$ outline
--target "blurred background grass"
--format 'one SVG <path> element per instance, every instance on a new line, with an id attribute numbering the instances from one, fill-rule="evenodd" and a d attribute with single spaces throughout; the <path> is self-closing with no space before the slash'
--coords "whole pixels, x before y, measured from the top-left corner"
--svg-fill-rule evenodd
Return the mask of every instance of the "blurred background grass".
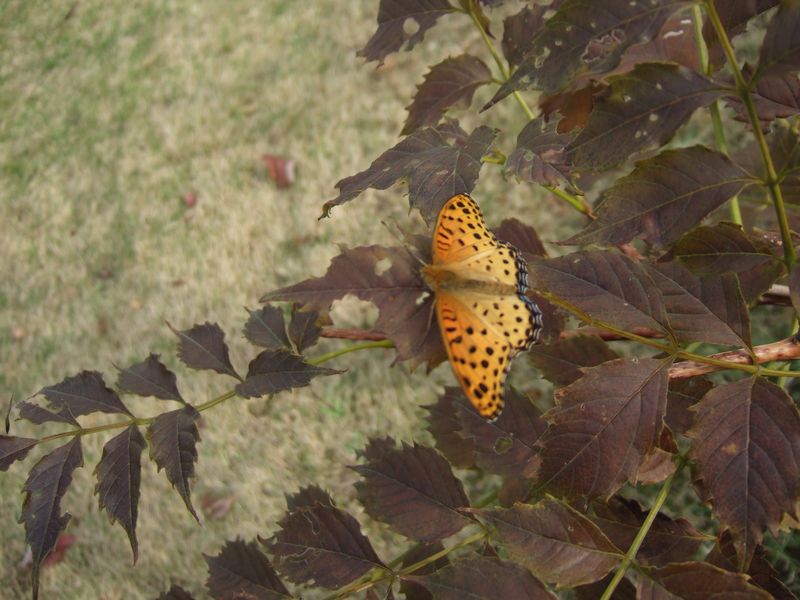
<path id="1" fill-rule="evenodd" d="M 414 87 L 430 65 L 467 50 L 489 59 L 467 18 L 444 18 L 413 53 L 396 54 L 379 70 L 354 56 L 374 31 L 378 2 L 223 0 L 159 2 L 5 0 L 0 6 L 0 268 L 0 398 L 23 398 L 84 368 L 103 371 L 109 384 L 116 380 L 114 365 L 128 365 L 155 351 L 179 376 L 179 386 L 189 402 L 200 403 L 228 390 L 232 382 L 182 369 L 174 355 L 175 339 L 163 321 L 185 329 L 197 322 L 216 321 L 226 330 L 233 360 L 241 372 L 255 352 L 240 335 L 247 313 L 264 291 L 323 273 L 338 243 L 393 243 L 380 221 L 422 224 L 417 215 L 409 215 L 402 188 L 365 196 L 335 211 L 331 220 L 317 221 L 322 201 L 334 196 L 334 182 L 361 169 L 397 140 Z M 43 598 L 153 598 L 174 582 L 201 593 L 206 567 L 200 552 L 215 554 L 225 539 L 271 534 L 285 506 L 283 494 L 314 482 L 330 490 L 339 503 L 360 516 L 347 466 L 370 435 L 424 438 L 424 409 L 451 376 L 445 367 L 429 376 L 391 365 L 392 352 L 379 350 L 346 356 L 330 366 L 349 369 L 346 375 L 267 400 L 233 400 L 205 414 L 193 495 L 196 507 L 206 498 L 234 498 L 229 512 L 197 526 L 163 476 L 145 459 L 139 522 L 140 561 L 133 567 L 125 533 L 98 510 L 92 473 L 108 435 L 84 437 L 84 465 L 61 505 L 75 516 L 68 529 L 78 540 L 60 563 L 43 571 Z M 40 454 L 36 452 L 0 477 L 0 577 L 3 599 L 29 595 L 29 573 L 17 567 L 25 552 L 23 527 L 17 524 L 26 472 Z M 575 215 L 527 186 L 508 185 L 495 167 L 486 166 L 476 192 L 491 224 L 513 214 L 537 223 L 550 239 L 558 239 L 551 223 L 579 222 Z M 504 129 L 499 145 L 510 152 L 524 115 L 508 101 L 479 118 Z M 298 177 L 292 188 L 278 189 L 268 179 L 260 157 L 268 152 L 294 159 Z M 353 302 L 336 310 L 341 323 L 365 327 L 375 315 L 371 307 Z M 369 534 L 385 557 L 398 553 L 382 526 L 370 524 Z M 163 412 L 165 404 L 131 397 L 125 401 L 137 416 Z M 12 434 L 41 435 L 25 422 L 13 422 Z M 340 347 L 347 342 L 324 342 L 318 352 Z M 194 208 L 183 202 L 188 193 L 198 198 Z M 492 90 L 481 90 L 475 103 L 487 100 Z"/>

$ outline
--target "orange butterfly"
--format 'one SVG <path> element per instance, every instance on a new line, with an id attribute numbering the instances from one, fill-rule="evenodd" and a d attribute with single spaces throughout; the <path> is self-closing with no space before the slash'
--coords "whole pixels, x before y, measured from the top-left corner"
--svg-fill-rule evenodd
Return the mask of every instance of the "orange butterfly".
<path id="1" fill-rule="evenodd" d="M 422 266 L 422 275 L 427 285 L 434 291 L 437 319 L 452 367 L 467 397 L 482 416 L 493 421 L 503 409 L 503 387 L 511 358 L 537 341 L 542 327 L 542 313 L 536 304 L 524 294 L 528 288 L 526 264 L 519 251 L 510 244 L 499 240 L 486 228 L 479 206 L 467 195 L 462 194 L 451 197 L 442 207 L 434 230 L 432 264 Z"/>

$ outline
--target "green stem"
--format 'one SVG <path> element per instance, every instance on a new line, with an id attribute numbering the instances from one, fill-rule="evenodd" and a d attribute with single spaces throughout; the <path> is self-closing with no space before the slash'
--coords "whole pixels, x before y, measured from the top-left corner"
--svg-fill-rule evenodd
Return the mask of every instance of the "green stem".
<path id="1" fill-rule="evenodd" d="M 605 329 L 622 337 L 656 349 L 674 357 L 715 366 L 724 369 L 733 369 L 763 376 L 789 377 L 800 378 L 800 372 L 794 371 L 781 371 L 763 367 L 758 364 L 742 364 L 697 354 L 679 348 L 672 344 L 666 344 L 659 341 L 632 333 L 608 323 L 595 319 L 570 303 L 549 292 L 537 290 L 540 295 L 552 303 L 566 310 L 587 324 Z"/>
<path id="2" fill-rule="evenodd" d="M 123 421 L 87 428 L 82 428 L 70 430 L 43 437 L 36 443 L 42 443 L 70 437 L 90 435 L 96 433 L 129 427 L 130 425 L 147 426 L 153 423 L 159 415 L 143 418 L 134 418 Z M 318 365 L 345 354 L 361 350 L 381 347 L 386 348 L 394 347 L 390 340 L 381 340 L 356 344 L 316 357 L 307 362 L 312 365 Z M 235 390 L 230 390 L 225 393 L 195 407 L 198 412 L 202 412 L 223 403 L 237 395 Z"/>
<path id="3" fill-rule="evenodd" d="M 675 471 L 667 479 L 664 483 L 654 503 L 642 525 L 639 529 L 636 536 L 600 599 L 601 600 L 610 600 L 614 591 L 624 576 L 628 568 L 633 561 L 653 523 L 667 498 L 672 485 L 676 477 L 683 467 L 685 463 L 685 459 L 681 457 Z"/>
<path id="4" fill-rule="evenodd" d="M 794 247 L 778 176 L 750 93 L 750 85 L 746 82 L 737 62 L 733 48 L 716 9 L 714 0 L 706 0 L 706 4 L 708 16 L 724 52 L 735 79 L 738 93 L 746 108 L 751 127 L 756 138 L 766 173 L 766 178 L 762 180 L 767 185 L 776 213 L 782 238 L 786 266 L 790 271 L 796 260 L 796 252 Z"/>
<path id="5" fill-rule="evenodd" d="M 471 18 L 475 26 L 479 32 L 485 45 L 489 51 L 502 75 L 502 83 L 506 83 L 511 75 L 503 59 L 492 42 L 480 21 L 475 11 L 471 9 L 469 12 Z M 543 185 L 543 187 L 568 203 L 580 212 L 587 215 L 592 215 L 589 207 L 584 203 L 582 199 L 566 191 L 554 186 L 547 185 Z M 519 91 L 514 91 L 512 95 L 525 113 L 529 120 L 533 120 L 536 117 L 533 111 L 522 96 Z"/>
<path id="6" fill-rule="evenodd" d="M 698 52 L 698 58 L 701 70 L 709 77 L 712 73 L 712 67 L 709 61 L 708 51 L 702 31 L 703 17 L 700 5 L 693 5 L 692 14 L 694 26 L 695 39 Z M 722 154 L 729 155 L 718 101 L 714 100 L 709 107 L 716 147 Z M 734 195 L 729 201 L 730 214 L 733 222 L 742 225 L 742 218 L 738 195 Z"/>

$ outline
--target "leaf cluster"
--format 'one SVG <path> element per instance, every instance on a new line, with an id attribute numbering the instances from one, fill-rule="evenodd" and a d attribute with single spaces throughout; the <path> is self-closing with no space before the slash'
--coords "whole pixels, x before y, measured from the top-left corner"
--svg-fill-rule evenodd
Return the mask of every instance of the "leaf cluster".
<path id="1" fill-rule="evenodd" d="M 800 419 L 794 389 L 800 278 L 795 247 L 800 186 L 800 3 L 795 0 L 553 0 L 550 4 L 496 0 L 379 0 L 376 32 L 358 54 L 381 65 L 392 52 L 412 49 L 442 21 L 460 22 L 483 41 L 489 61 L 471 52 L 445 58 L 422 77 L 398 141 L 362 171 L 337 182 L 338 195 L 323 205 L 323 216 L 371 190 L 405 184 L 410 205 L 430 228 L 447 198 L 474 190 L 485 164 L 576 209 L 586 223 L 549 252 L 525 217 L 503 221 L 493 232 L 519 249 L 528 262 L 529 283 L 545 317 L 542 341 L 517 363 L 505 410 L 495 422 L 484 422 L 457 388 L 446 388 L 427 410 L 431 445 L 375 437 L 358 454 L 354 492 L 367 518 L 384 524 L 395 534 L 396 556 L 381 556 L 356 519 L 319 486 L 309 486 L 287 497 L 287 510 L 270 537 L 230 541 L 208 561 L 207 591 L 215 598 L 293 598 L 307 585 L 329 590 L 330 597 L 405 598 L 796 598 L 800 585 L 798 502 L 800 498 Z M 196 519 L 189 490 L 197 459 L 198 415 L 227 399 L 279 393 L 338 372 L 320 363 L 355 349 L 393 346 L 396 361 L 433 368 L 447 358 L 431 316 L 434 300 L 419 271 L 430 259 L 431 237 L 403 231 L 403 244 L 343 247 L 324 274 L 266 293 L 262 302 L 293 302 L 290 318 L 271 303 L 249 314 L 244 336 L 261 349 L 243 378 L 231 362 L 221 328 L 208 322 L 177 333 L 179 359 L 190 368 L 211 370 L 236 380 L 230 393 L 195 406 L 182 399 L 173 373 L 154 355 L 121 371 L 114 391 L 97 372 L 85 371 L 39 391 L 45 403 L 21 402 L 16 407 L 19 418 L 73 428 L 41 439 L 0 436 L 0 469 L 4 470 L 44 442 L 68 440 L 31 467 L 21 517 L 33 553 L 35 597 L 39 567 L 70 519 L 60 506 L 75 469 L 83 465 L 80 437 L 114 429 L 124 430 L 108 441 L 96 470 L 99 506 L 124 527 L 135 555 L 141 455 L 146 447 Z M 347 295 L 375 304 L 379 316 L 369 332 L 318 326 L 335 304 Z M 136 417 L 122 402 L 120 392 L 180 403 L 178 408 L 153 417 Z M 502 133 L 490 107 L 514 100 L 528 121 L 513 137 Z M 307 360 L 303 355 L 322 336 L 370 341 Z M 451 115 L 456 107 L 470 104 L 491 86 L 474 129 L 466 130 Z M 764 24 L 753 65 L 741 61 L 743 34 L 757 22 Z M 124 421 L 84 428 L 78 418 L 99 412 L 121 415 Z M 190 598 L 189 593 L 175 586 L 161 598 Z M 705 116 L 709 126 L 686 131 Z"/>

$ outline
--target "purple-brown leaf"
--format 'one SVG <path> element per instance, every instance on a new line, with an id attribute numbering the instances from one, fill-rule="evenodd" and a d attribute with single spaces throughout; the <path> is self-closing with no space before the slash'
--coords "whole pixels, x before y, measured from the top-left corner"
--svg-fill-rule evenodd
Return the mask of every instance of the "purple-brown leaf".
<path id="1" fill-rule="evenodd" d="M 433 66 L 425 76 L 424 82 L 417 87 L 417 91 L 412 102 L 407 108 L 409 113 L 401 135 L 407 135 L 423 126 L 432 126 L 437 124 L 445 112 L 451 107 L 460 103 L 470 106 L 475 90 L 492 81 L 491 72 L 481 59 L 467 54 L 455 57 L 451 57 Z"/>
<path id="2" fill-rule="evenodd" d="M 378 28 L 367 43 L 365 47 L 358 52 L 358 56 L 364 57 L 368 61 L 378 61 L 381 65 L 388 55 L 399 50 L 404 46 L 409 50 L 422 40 L 425 32 L 433 26 L 440 17 L 456 10 L 448 0 L 381 0 L 378 11 Z M 413 25 L 408 24 L 413 21 Z"/>
<path id="3" fill-rule="evenodd" d="M 524 255 L 525 258 L 529 260 L 536 257 L 546 257 L 547 253 L 541 240 L 536 230 L 531 226 L 526 224 L 515 218 L 510 218 L 502 221 L 498 227 L 492 228 L 492 232 L 500 239 L 511 244 Z"/>
<path id="4" fill-rule="evenodd" d="M 166 400 L 173 400 L 185 403 L 177 387 L 177 380 L 175 374 L 166 367 L 159 359 L 159 355 L 152 353 L 145 360 L 120 370 L 116 386 L 122 391 L 143 396 L 150 396 Z"/>
<path id="5" fill-rule="evenodd" d="M 460 388 L 446 387 L 444 393 L 440 395 L 436 403 L 424 407 L 429 411 L 428 422 L 428 430 L 434 438 L 436 447 L 447 459 L 453 466 L 461 468 L 470 468 L 475 466 L 476 452 L 474 440 L 465 435 L 458 407 L 465 399 L 463 393 Z"/>
<path id="6" fill-rule="evenodd" d="M 556 600 L 554 595 L 526 569 L 514 563 L 490 557 L 472 555 L 460 559 L 454 563 L 429 575 L 420 576 L 416 575 L 403 577 L 404 581 L 411 581 L 427 588 L 437 600 L 461 600 L 465 598 L 480 600 L 503 600 L 516 598 L 530 600 Z"/>
<path id="7" fill-rule="evenodd" d="M 163 593 L 159 596 L 158 600 L 194 600 L 194 598 L 191 594 L 181 587 L 177 585 L 172 585 L 169 590 Z"/>
<path id="8" fill-rule="evenodd" d="M 567 181 L 570 165 L 564 149 L 575 139 L 575 133 L 557 133 L 558 122 L 554 121 L 547 123 L 540 117 L 531 121 L 522 129 L 517 138 L 516 147 L 506 161 L 505 169 L 521 180 L 545 185 L 556 186 Z"/>
<path id="9" fill-rule="evenodd" d="M 302 357 L 294 354 L 287 350 L 264 350 L 249 363 L 247 378 L 236 386 L 236 393 L 240 396 L 246 398 L 258 397 L 308 385 L 312 379 L 318 376 L 340 374 L 341 371 L 309 364 L 304 361 Z"/>
<path id="10" fill-rule="evenodd" d="M 709 104 L 724 93 L 719 86 L 709 79 L 695 71 L 677 65 L 662 63 L 644 63 L 636 66 L 633 71 L 612 78 L 609 92 L 597 101 L 586 126 L 565 151 L 573 166 L 591 169 L 604 170 L 621 164 L 630 156 L 647 148 L 664 145 L 696 109 Z"/>
<path id="11" fill-rule="evenodd" d="M 620 357 L 601 338 L 594 336 L 580 335 L 570 337 L 551 344 L 543 344 L 532 346 L 528 352 L 529 360 L 545 379 L 558 386 L 568 385 L 581 377 L 583 368 L 595 366 Z"/>
<path id="12" fill-rule="evenodd" d="M 604 192 L 596 211 L 597 218 L 581 231 L 563 243 L 582 245 L 592 244 L 619 245 L 638 237 L 657 247 L 673 242 L 753 180 L 742 168 L 736 165 L 725 155 L 702 146 L 684 148 L 664 151 L 656 157 L 638 162 L 635 169 Z"/>
<path id="13" fill-rule="evenodd" d="M 666 408 L 669 361 L 652 359 L 619 359 L 586 369 L 584 376 L 568 386 L 556 391 L 557 406 L 543 416 L 551 425 L 539 439 L 541 464 L 538 474 L 538 485 L 549 492 L 562 496 L 611 497 L 625 481 L 634 477 L 647 454 L 658 444 Z"/>
<path id="14" fill-rule="evenodd" d="M 428 542 L 438 541 L 454 534 L 470 523 L 470 519 L 457 510 L 469 506 L 469 501 L 460 482 L 453 474 L 447 461 L 433 449 L 428 447 L 403 443 L 401 448 L 396 448 L 393 439 L 372 439 L 363 452 L 366 464 L 351 467 L 364 478 L 356 484 L 359 499 L 372 518 L 385 522 L 400 533 L 417 541 Z"/>
<path id="15" fill-rule="evenodd" d="M 248 311 L 250 315 L 244 329 L 244 336 L 253 344 L 268 349 L 290 348 L 291 345 L 288 338 L 283 313 L 279 308 L 268 305 L 254 311 Z"/>
<path id="16" fill-rule="evenodd" d="M 428 361 L 431 368 L 447 357 L 437 327 L 429 327 L 432 308 L 432 300 L 426 287 L 419 273 L 419 268 L 415 258 L 405 247 L 385 247 L 376 245 L 344 249 L 340 255 L 334 258 L 324 276 L 310 279 L 266 294 L 262 300 L 281 300 L 298 302 L 308 309 L 323 311 L 329 310 L 333 302 L 351 294 L 362 300 L 372 302 L 380 312 L 374 328 L 391 339 L 396 347 L 398 360 L 414 359 L 418 363 Z M 380 268 L 388 262 L 388 268 Z"/>
<path id="17" fill-rule="evenodd" d="M 101 510 L 105 509 L 112 523 L 118 521 L 127 533 L 133 554 L 133 563 L 138 559 L 138 544 L 136 536 L 136 529 L 140 491 L 141 469 L 141 455 L 146 445 L 145 440 L 136 425 L 131 425 L 124 431 L 107 442 L 103 449 L 102 457 L 95 470 L 97 481 L 95 488 Z"/>
<path id="18" fill-rule="evenodd" d="M 57 411 L 51 410 L 28 401 L 22 401 L 17 404 L 18 414 L 19 418 L 24 419 L 36 424 L 51 422 L 65 423 L 79 428 L 80 424 L 70 410 L 68 406 L 61 406 Z"/>
<path id="19" fill-rule="evenodd" d="M 192 516 L 199 522 L 199 519 L 191 503 L 189 481 L 194 475 L 194 466 L 198 456 L 196 446 L 199 439 L 197 419 L 201 416 L 194 407 L 188 405 L 180 409 L 159 415 L 147 429 L 147 436 L 150 447 L 150 457 L 156 464 L 159 470 L 164 469 L 167 479 L 178 492 Z"/>
<path id="20" fill-rule="evenodd" d="M 44 387 L 37 394 L 44 395 L 53 411 L 61 412 L 66 408 L 72 416 L 86 415 L 96 412 L 132 415 L 115 392 L 106 386 L 101 373 L 94 371 L 83 371 L 77 375 L 66 378 L 56 385 Z"/>
<path id="21" fill-rule="evenodd" d="M 340 194 L 323 205 L 323 216 L 327 216 L 332 208 L 351 200 L 369 188 L 385 190 L 399 180 L 408 181 L 410 207 L 419 209 L 427 224 L 434 225 L 440 209 L 449 198 L 457 194 L 471 192 L 477 181 L 482 164 L 482 158 L 487 152 L 496 134 L 495 130 L 485 126 L 478 127 L 468 136 L 455 122 L 447 121 L 435 127 L 424 127 L 415 131 L 376 159 L 367 170 L 341 180 L 336 185 Z"/>
<path id="22" fill-rule="evenodd" d="M 778 386 L 758 376 L 718 386 L 707 393 L 697 406 L 694 426 L 687 434 L 693 441 L 692 452 L 697 461 L 703 490 L 721 521 L 732 529 L 741 565 L 746 565 L 752 557 L 756 546 L 761 543 L 765 529 L 769 528 L 775 536 L 784 513 L 793 514 L 800 487 L 800 416 L 791 398 Z"/>
<path id="23" fill-rule="evenodd" d="M 414 570 L 410 577 L 401 579 L 399 588 L 401 593 L 405 594 L 406 600 L 432 600 L 433 596 L 426 587 L 414 581 L 416 577 L 430 575 L 449 565 L 447 554 Z M 410 567 L 444 550 L 444 546 L 439 542 L 428 544 L 418 543 L 403 555 L 402 568 Z"/>
<path id="24" fill-rule="evenodd" d="M 24 459 L 32 448 L 40 441 L 38 439 L 19 437 L 14 436 L 0 435 L 0 471 L 7 471 L 14 462 Z"/>
<path id="25" fill-rule="evenodd" d="M 555 15 L 549 19 L 531 43 L 531 49 L 508 81 L 503 84 L 487 106 L 491 106 L 514 91 L 533 87 L 549 93 L 559 90 L 578 78 L 610 71 L 618 65 L 623 54 L 630 46 L 652 39 L 659 31 L 667 18 L 678 9 L 687 4 L 686 0 L 658 0 L 651 2 L 630 2 L 626 0 L 606 0 L 601 11 L 583 0 L 566 0 L 561 5 Z"/>
<path id="26" fill-rule="evenodd" d="M 212 370 L 221 374 L 226 374 L 240 380 L 242 379 L 236 372 L 231 363 L 227 345 L 224 340 L 225 334 L 218 324 L 207 322 L 203 324 L 196 324 L 190 329 L 178 331 L 167 323 L 170 328 L 179 338 L 178 356 L 188 367 L 201 370 L 206 369 Z"/>
<path id="27" fill-rule="evenodd" d="M 280 580 L 268 559 L 261 551 L 255 542 L 247 542 L 237 539 L 226 543 L 217 555 L 213 556 L 204 555 L 209 573 L 206 586 L 211 596 L 216 600 L 278 600 L 293 597 Z"/>
<path id="28" fill-rule="evenodd" d="M 696 341 L 733 346 L 749 346 L 751 341 L 749 313 L 740 289 L 738 279 L 731 272 L 700 279 L 677 262 L 673 261 L 656 265 L 646 265 L 648 272 L 660 291 L 664 300 L 669 328 L 680 342 Z"/>
<path id="29" fill-rule="evenodd" d="M 774 14 L 768 26 L 760 51 L 759 61 L 755 77 L 760 77 L 766 74 L 793 72 L 800 70 L 800 3 L 796 0 L 785 0 L 780 3 L 778 11 Z"/>
<path id="30" fill-rule="evenodd" d="M 60 534 L 66 527 L 72 516 L 68 513 L 61 514 L 61 501 L 71 483 L 74 470 L 83 465 L 83 459 L 80 438 L 76 436 L 69 442 L 57 448 L 42 458 L 32 467 L 24 486 L 25 497 L 19 522 L 24 523 L 26 534 L 26 542 L 30 546 L 32 555 L 32 580 L 34 600 L 38 597 L 40 567 L 43 560 L 55 547 Z"/>
<path id="31" fill-rule="evenodd" d="M 780 0 L 726 0 L 715 4 L 720 20 L 730 40 L 745 32 L 749 19 L 779 4 Z M 703 35 L 708 47 L 709 57 L 714 66 L 718 67 L 725 63 L 725 56 L 719 42 L 718 37 L 711 22 L 707 19 L 703 28 Z"/>
<path id="32" fill-rule="evenodd" d="M 575 252 L 558 258 L 533 262 L 529 266 L 529 279 L 535 289 L 544 289 L 571 306 L 597 320 L 628 330 L 640 327 L 664 330 L 660 324 L 665 321 L 666 315 L 663 299 L 642 265 L 617 252 L 607 251 Z"/>
<path id="33" fill-rule="evenodd" d="M 694 420 L 694 414 L 689 408 L 698 403 L 701 399 L 714 386 L 710 381 L 701 377 L 694 377 L 687 379 L 672 380 L 669 385 L 667 411 L 665 417 L 665 422 L 672 432 L 682 434 L 690 428 Z"/>
<path id="34" fill-rule="evenodd" d="M 526 5 L 519 12 L 505 18 L 503 22 L 503 28 L 502 49 L 504 56 L 511 67 L 516 67 L 521 64 L 525 56 L 531 49 L 538 33 L 541 29 L 545 21 L 544 16 L 547 8 L 540 5 Z"/>
<path id="35" fill-rule="evenodd" d="M 733 272 L 738 276 L 743 296 L 747 302 L 752 302 L 768 289 L 783 272 L 783 262 L 772 253 L 769 245 L 765 242 L 749 235 L 742 230 L 741 226 L 730 223 L 720 223 L 710 227 L 698 227 L 685 235 L 672 247 L 672 253 L 682 264 L 701 277 L 712 276 L 727 272 Z"/>
<path id="36" fill-rule="evenodd" d="M 357 521 L 349 514 L 331 505 L 317 503 L 310 507 L 301 507 L 287 513 L 279 523 L 280 529 L 266 544 L 274 557 L 277 570 L 292 581 L 299 583 L 312 583 L 328 588 L 338 588 L 355 580 L 374 568 L 385 568 L 366 537 L 362 533 Z"/>
<path id="37" fill-rule="evenodd" d="M 746 576 L 738 573 L 732 573 L 703 562 L 684 562 L 671 564 L 657 569 L 643 569 L 638 581 L 637 598 L 641 600 L 669 600 L 677 598 L 685 600 L 770 600 L 772 596 L 760 589 L 748 583 Z"/>
<path id="38" fill-rule="evenodd" d="M 662 566 L 668 563 L 691 560 L 704 542 L 710 538 L 698 531 L 685 518 L 673 519 L 662 513 L 658 512 L 636 556 L 636 560 L 644 564 L 654 566 Z M 626 550 L 631 546 L 648 513 L 635 501 L 615 496 L 607 503 L 596 502 L 592 504 L 593 514 L 592 519 L 618 548 Z"/>
<path id="39" fill-rule="evenodd" d="M 314 345 L 320 337 L 321 329 L 317 324 L 319 317 L 319 313 L 315 311 L 303 311 L 297 310 L 297 306 L 295 305 L 292 312 L 292 317 L 288 329 L 289 338 L 295 349 L 298 353 L 302 353 L 307 348 Z"/>
<path id="40" fill-rule="evenodd" d="M 562 586 L 577 586 L 602 579 L 622 558 L 622 553 L 591 520 L 569 506 L 554 499 L 545 499 L 534 505 L 518 504 L 509 509 L 472 510 L 478 517 L 495 529 L 494 538 L 503 546 L 514 561 L 525 566 L 540 580 Z"/>

